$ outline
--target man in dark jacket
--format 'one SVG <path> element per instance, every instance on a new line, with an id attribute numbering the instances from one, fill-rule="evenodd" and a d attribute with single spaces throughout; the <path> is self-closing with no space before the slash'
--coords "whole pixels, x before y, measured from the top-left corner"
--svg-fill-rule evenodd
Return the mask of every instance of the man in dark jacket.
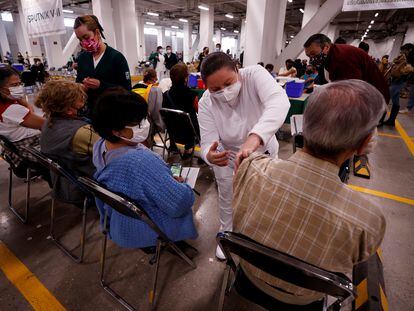
<path id="1" fill-rule="evenodd" d="M 166 54 L 164 55 L 165 61 L 165 66 L 167 70 L 168 74 L 172 67 L 178 63 L 178 58 L 176 54 L 172 52 L 172 50 L 171 46 L 167 46 L 166 49 Z"/>
<path id="2" fill-rule="evenodd" d="M 350 79 L 357 79 L 366 81 L 378 89 L 384 97 L 387 104 L 390 99 L 390 95 L 388 86 L 383 75 L 379 70 L 378 67 L 368 54 L 361 49 L 350 45 L 342 44 L 332 44 L 331 40 L 324 34 L 313 34 L 304 44 L 306 54 L 310 59 L 310 63 L 318 68 L 320 66 L 324 66 L 328 74 L 326 78 L 331 81 L 345 80 Z M 370 173 L 368 165 L 368 160 L 366 155 L 354 156 L 354 174 L 359 177 L 370 178 Z M 382 124 L 385 114 L 381 121 Z"/>

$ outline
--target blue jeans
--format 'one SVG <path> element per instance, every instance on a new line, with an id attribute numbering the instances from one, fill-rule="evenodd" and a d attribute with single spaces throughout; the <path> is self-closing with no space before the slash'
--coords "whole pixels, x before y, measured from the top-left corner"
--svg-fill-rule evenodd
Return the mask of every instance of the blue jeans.
<path id="1" fill-rule="evenodd" d="M 400 107 L 399 100 L 400 96 L 400 92 L 405 85 L 407 83 L 404 81 L 392 81 L 390 85 L 390 92 L 392 104 L 393 108 L 395 106 L 399 108 Z"/>

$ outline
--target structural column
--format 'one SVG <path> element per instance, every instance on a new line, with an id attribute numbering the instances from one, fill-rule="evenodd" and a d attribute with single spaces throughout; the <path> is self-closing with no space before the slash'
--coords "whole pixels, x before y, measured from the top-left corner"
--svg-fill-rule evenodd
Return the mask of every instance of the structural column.
<path id="1" fill-rule="evenodd" d="M 246 42 L 246 19 L 242 19 L 241 26 L 241 28 L 239 38 L 239 45 L 240 53 L 244 51 L 245 50 Z"/>
<path id="2" fill-rule="evenodd" d="M 131 74 L 135 74 L 135 68 L 138 63 L 138 53 L 137 32 L 137 28 L 135 8 L 135 0 L 112 0 L 113 8 L 113 12 L 114 22 L 116 26 L 115 29 L 117 48 L 125 57 L 128 63 Z"/>
<path id="3" fill-rule="evenodd" d="M 214 7 L 210 7 L 208 11 L 200 9 L 200 30 L 199 28 L 200 35 L 200 39 L 198 47 L 198 50 L 201 51 L 205 47 L 209 47 L 210 51 L 214 50 L 213 42 L 214 22 Z"/>
<path id="4" fill-rule="evenodd" d="M 0 17 L 0 37 L 1 49 L 3 56 L 6 55 L 6 52 L 11 52 L 9 43 L 3 20 L 2 21 Z"/>
<path id="5" fill-rule="evenodd" d="M 142 15 L 138 13 L 137 16 L 136 20 L 137 28 L 137 35 L 138 55 L 138 59 L 141 60 L 145 60 L 146 56 L 145 44 L 144 27 L 144 21 Z"/>
<path id="6" fill-rule="evenodd" d="M 183 27 L 183 59 L 185 63 L 187 62 L 191 62 L 194 54 L 194 52 L 192 48 L 192 24 L 190 23 L 185 23 Z"/>
<path id="7" fill-rule="evenodd" d="M 162 26 L 158 28 L 157 41 L 157 45 L 163 47 L 164 49 L 166 44 L 165 35 L 165 27 Z"/>
<path id="8" fill-rule="evenodd" d="M 402 45 L 404 38 L 404 34 L 400 33 L 398 33 L 395 37 L 394 43 L 391 51 L 389 56 L 389 60 L 391 61 L 395 59 L 400 53 L 400 49 Z"/>
<path id="9" fill-rule="evenodd" d="M 285 0 L 276 1 L 270 0 L 248 0 L 247 5 L 246 41 L 245 45 L 244 62 L 244 66 L 254 65 L 261 61 L 265 63 L 274 63 L 277 56 L 280 52 L 282 48 L 282 43 L 287 1 Z"/>
<path id="10" fill-rule="evenodd" d="M 171 31 L 171 45 L 173 53 L 176 53 L 178 49 L 177 38 L 177 33 L 175 31 Z"/>
<path id="11" fill-rule="evenodd" d="M 221 44 L 222 38 L 222 33 L 221 29 L 217 29 L 215 32 L 215 44 L 217 44 L 217 43 Z"/>
<path id="12" fill-rule="evenodd" d="M 27 50 L 30 57 L 41 57 L 40 38 L 36 38 L 30 39 L 28 35 L 22 11 L 21 1 L 17 1 L 18 6 L 19 14 L 13 14 L 13 22 L 15 27 L 16 35 L 20 52 L 24 55 Z"/>
<path id="13" fill-rule="evenodd" d="M 49 68 L 53 67 L 57 68 L 56 69 L 61 67 L 67 63 L 68 59 L 69 58 L 64 58 L 64 54 L 62 52 L 61 36 L 59 35 L 54 35 L 50 36 L 47 36 L 43 37 L 44 47 L 45 47 L 46 57 L 48 62 Z"/>
<path id="14" fill-rule="evenodd" d="M 107 42 L 112 48 L 117 48 L 117 44 L 114 30 L 113 13 L 111 0 L 92 0 L 92 10 L 94 15 L 96 15 L 98 19 L 104 30 L 104 34 Z"/>
<path id="15" fill-rule="evenodd" d="M 318 10 L 321 4 L 321 0 L 306 0 L 304 10 L 302 22 L 302 27 L 300 28 L 303 28 L 316 13 Z"/>
<path id="16" fill-rule="evenodd" d="M 292 39 L 290 44 L 283 50 L 276 60 L 275 64 L 274 64 L 276 68 L 280 68 L 287 58 L 294 59 L 300 54 L 303 49 L 303 45 L 308 38 L 313 34 L 321 32 L 328 23 L 340 13 L 343 5 L 343 0 L 329 0 L 324 3 L 318 10 L 317 12 L 308 22 L 296 36 Z M 249 18 L 248 21 L 249 24 Z"/>
<path id="17" fill-rule="evenodd" d="M 412 24 L 410 24 L 407 29 L 403 43 L 405 44 L 408 43 L 413 43 L 414 41 L 414 25 Z"/>

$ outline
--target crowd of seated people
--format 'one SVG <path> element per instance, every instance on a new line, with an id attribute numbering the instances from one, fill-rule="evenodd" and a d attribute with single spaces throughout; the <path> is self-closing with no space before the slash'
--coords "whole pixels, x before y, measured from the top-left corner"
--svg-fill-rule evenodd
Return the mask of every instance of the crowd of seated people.
<path id="1" fill-rule="evenodd" d="M 85 104 L 86 96 L 84 89 L 80 84 L 63 80 L 57 80 L 46 83 L 36 98 L 35 105 L 43 110 L 46 120 L 42 128 L 40 139 L 40 148 L 42 153 L 54 160 L 58 160 L 65 168 L 84 176 L 92 177 L 95 170 L 92 160 L 92 156 L 93 144 L 97 141 L 99 137 L 93 130 L 86 120 L 78 116 Z M 82 206 L 84 194 L 78 190 L 76 186 L 64 178 L 59 178 L 52 174 L 52 179 L 54 186 L 54 193 L 56 197 L 65 202 Z"/>

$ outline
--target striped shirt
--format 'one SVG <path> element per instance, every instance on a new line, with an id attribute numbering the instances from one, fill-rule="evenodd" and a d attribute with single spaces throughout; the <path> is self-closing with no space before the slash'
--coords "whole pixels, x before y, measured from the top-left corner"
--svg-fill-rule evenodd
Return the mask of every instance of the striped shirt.
<path id="1" fill-rule="evenodd" d="M 314 157 L 302 151 L 298 151 L 287 160 L 273 159 L 256 153 L 244 160 L 234 179 L 234 231 L 241 233 L 264 245 L 289 254 L 314 265 L 333 272 L 340 272 L 351 276 L 353 267 L 356 263 L 367 260 L 379 247 L 385 232 L 385 219 L 379 208 L 367 199 L 341 182 L 338 176 L 339 167 L 331 163 Z M 301 298 L 309 297 L 316 301 L 322 295 L 296 286 L 277 279 L 270 275 L 243 261 L 242 267 L 251 275 L 272 286 Z"/>

